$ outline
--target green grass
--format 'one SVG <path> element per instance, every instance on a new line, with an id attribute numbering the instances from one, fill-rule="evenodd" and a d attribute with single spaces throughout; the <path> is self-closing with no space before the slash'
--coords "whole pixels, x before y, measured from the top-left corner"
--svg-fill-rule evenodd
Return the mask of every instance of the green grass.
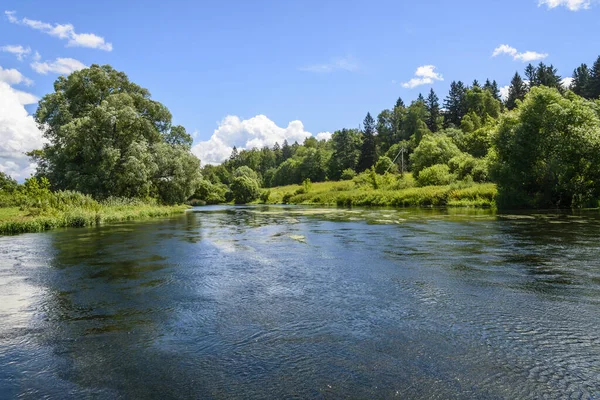
<path id="1" fill-rule="evenodd" d="M 92 209 L 87 207 L 69 207 L 64 210 L 50 209 L 45 211 L 35 212 L 27 209 L 22 210 L 18 207 L 8 207 L 0 208 L 0 235 L 6 235 L 33 232 L 39 232 L 55 228 L 95 226 L 110 223 L 166 216 L 183 213 L 189 206 L 164 206 L 152 204 L 124 204 L 112 205 L 98 205 Z"/>
<path id="2" fill-rule="evenodd" d="M 294 185 L 271 188 L 268 204 L 307 204 L 350 206 L 380 206 L 403 207 L 441 206 L 454 207 L 494 207 L 497 193 L 496 185 L 491 183 L 459 183 L 443 186 L 416 187 L 409 173 L 402 179 L 384 181 L 384 176 L 377 189 L 358 180 L 334 182 L 313 183 L 309 192 L 303 194 L 302 185 Z"/>

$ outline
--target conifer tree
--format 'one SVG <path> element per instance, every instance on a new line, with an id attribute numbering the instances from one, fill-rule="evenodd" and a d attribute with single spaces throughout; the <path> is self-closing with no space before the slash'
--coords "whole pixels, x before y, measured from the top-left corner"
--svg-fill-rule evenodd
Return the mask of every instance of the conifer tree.
<path id="1" fill-rule="evenodd" d="M 426 101 L 427 113 L 427 118 L 426 123 L 428 127 L 431 132 L 437 132 L 441 127 L 437 124 L 439 124 L 441 115 L 440 111 L 439 98 L 435 93 L 433 89 L 431 89 Z"/>
<path id="2" fill-rule="evenodd" d="M 574 93 L 580 96 L 588 98 L 587 91 L 590 79 L 590 70 L 586 64 L 582 64 L 574 70 L 572 78 L 573 78 L 573 82 L 571 88 Z"/>
<path id="3" fill-rule="evenodd" d="M 516 107 L 516 100 L 523 100 L 528 91 L 527 86 L 517 71 L 511 81 L 509 89 L 508 97 L 506 101 L 506 106 L 510 111 Z"/>
<path id="4" fill-rule="evenodd" d="M 590 71 L 590 76 L 586 91 L 588 97 L 592 99 L 596 99 L 600 98 L 600 56 L 599 56 L 592 67 Z"/>
<path id="5" fill-rule="evenodd" d="M 373 166 L 377 160 L 377 154 L 375 134 L 375 122 L 370 113 L 367 113 L 363 123 L 363 141 L 361 149 L 361 154 L 359 159 L 358 168 L 359 172 L 365 171 Z"/>
<path id="6" fill-rule="evenodd" d="M 452 124 L 457 127 L 459 127 L 461 122 L 462 117 L 466 114 L 466 89 L 464 85 L 461 81 L 453 81 L 451 84 L 449 93 L 444 102 L 445 113 L 446 117 L 445 121 L 447 125 Z"/>
<path id="7" fill-rule="evenodd" d="M 405 104 L 401 97 L 400 96 L 396 102 L 395 107 L 400 107 L 405 108 Z"/>

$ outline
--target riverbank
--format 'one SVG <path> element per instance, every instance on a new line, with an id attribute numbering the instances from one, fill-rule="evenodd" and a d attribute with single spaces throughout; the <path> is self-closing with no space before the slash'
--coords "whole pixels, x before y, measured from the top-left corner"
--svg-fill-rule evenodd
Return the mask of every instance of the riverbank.
<path id="1" fill-rule="evenodd" d="M 96 226 L 111 223 L 168 216 L 183 213 L 189 206 L 182 205 L 166 206 L 151 204 L 132 204 L 130 205 L 99 205 L 93 208 L 79 207 L 72 207 L 64 210 L 50 209 L 34 213 L 30 210 L 17 207 L 6 207 L 0 208 L 0 235 L 39 232 L 56 228 Z"/>
<path id="2" fill-rule="evenodd" d="M 408 175 L 405 187 L 400 186 L 396 188 L 384 185 L 375 188 L 371 185 L 358 185 L 352 181 L 313 183 L 308 188 L 302 185 L 294 185 L 270 188 L 268 199 L 264 196 L 262 201 L 267 204 L 331 205 L 340 206 L 373 206 L 406 207 L 441 206 L 454 207 L 472 207 L 489 208 L 494 207 L 497 193 L 496 185 L 491 183 L 458 183 L 442 186 L 415 187 L 411 183 L 412 178 Z"/>

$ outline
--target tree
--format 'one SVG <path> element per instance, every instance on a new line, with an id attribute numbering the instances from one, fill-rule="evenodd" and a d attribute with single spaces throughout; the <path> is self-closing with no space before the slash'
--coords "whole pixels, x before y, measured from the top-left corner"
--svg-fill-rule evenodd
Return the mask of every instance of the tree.
<path id="1" fill-rule="evenodd" d="M 600 55 L 592 67 L 590 71 L 590 76 L 586 91 L 587 97 L 591 99 L 596 99 L 600 98 Z"/>
<path id="2" fill-rule="evenodd" d="M 450 86 L 450 90 L 448 95 L 444 101 L 444 108 L 447 110 L 445 114 L 445 121 L 447 125 L 453 124 L 456 127 L 460 126 L 461 120 L 466 113 L 466 89 L 464 85 L 461 81 L 453 81 Z"/>
<path id="3" fill-rule="evenodd" d="M 361 154 L 362 140 L 361 133 L 357 130 L 344 129 L 334 132 L 331 139 L 333 152 L 329 164 L 329 178 L 336 180 L 340 178 L 342 171 L 349 169 L 356 170 L 359 158 Z"/>
<path id="4" fill-rule="evenodd" d="M 12 178 L 12 177 L 1 171 L 0 172 L 0 191 L 10 192 L 14 191 L 17 187 L 18 186 L 17 181 Z"/>
<path id="5" fill-rule="evenodd" d="M 443 121 L 440 111 L 439 98 L 435 93 L 433 89 L 431 89 L 426 101 L 427 114 L 427 118 L 426 122 L 428 129 L 432 132 L 437 132 L 441 128 Z"/>
<path id="6" fill-rule="evenodd" d="M 402 125 L 402 131 L 401 140 L 413 140 L 415 148 L 421 140 L 421 138 L 430 132 L 426 124 L 427 116 L 427 111 L 425 103 L 420 101 L 415 101 L 407 109 L 405 118 Z"/>
<path id="7" fill-rule="evenodd" d="M 401 97 L 399 97 L 396 102 L 395 107 L 398 107 L 405 108 L 405 104 Z"/>
<path id="8" fill-rule="evenodd" d="M 196 183 L 199 179 L 199 160 L 189 152 L 190 139 L 183 127 L 171 127 L 171 114 L 165 106 L 151 99 L 149 91 L 129 81 L 126 75 L 108 66 L 93 66 L 73 73 L 67 77 L 59 77 L 54 84 L 55 92 L 42 97 L 35 115 L 36 122 L 44 128 L 44 135 L 48 142 L 41 151 L 32 153 L 36 160 L 41 161 L 37 174 L 48 178 L 55 189 L 74 190 L 100 198 L 111 196 L 142 197 L 157 196 L 164 202 L 172 202 L 194 192 Z M 184 189 L 182 181 L 192 186 Z"/>
<path id="9" fill-rule="evenodd" d="M 527 93 L 528 89 L 526 85 L 517 71 L 511 81 L 509 88 L 508 96 L 506 102 L 506 107 L 510 110 L 514 109 L 517 105 L 517 100 L 522 101 L 525 97 Z"/>
<path id="10" fill-rule="evenodd" d="M 481 86 L 478 80 L 476 78 L 473 82 L 471 87 L 474 88 L 481 88 Z"/>
<path id="11" fill-rule="evenodd" d="M 358 164 L 358 172 L 361 172 L 372 167 L 375 163 L 377 159 L 377 152 L 375 134 L 375 122 L 370 113 L 367 113 L 363 123 L 363 140 L 361 149 L 361 153 Z"/>
<path id="12" fill-rule="evenodd" d="M 587 91 L 589 86 L 590 78 L 590 70 L 586 64 L 582 64 L 574 70 L 572 78 L 573 78 L 573 82 L 571 86 L 571 90 L 576 94 L 583 97 L 589 98 Z"/>
<path id="13" fill-rule="evenodd" d="M 500 90 L 499 90 L 497 82 L 495 80 L 491 83 L 489 79 L 487 79 L 484 85 L 483 89 L 488 91 L 492 94 L 493 98 L 499 101 L 501 101 Z"/>
<path id="14" fill-rule="evenodd" d="M 529 87 L 542 86 L 552 87 L 557 89 L 561 92 L 563 90 L 561 81 L 561 77 L 557 74 L 557 70 L 553 65 L 547 66 L 542 62 L 540 62 L 537 68 L 530 64 L 526 67 L 525 73 L 529 81 Z"/>
<path id="15" fill-rule="evenodd" d="M 246 204 L 251 202 L 259 198 L 260 194 L 260 188 L 256 180 L 244 175 L 233 178 L 231 186 L 231 190 L 233 194 L 233 199 L 236 204 Z"/>
<path id="16" fill-rule="evenodd" d="M 496 119 L 499 117 L 501 110 L 501 105 L 500 101 L 495 99 L 491 93 L 478 87 L 474 87 L 474 88 L 467 90 L 466 97 L 467 113 L 475 113 L 480 119 L 482 123 L 485 123 L 490 117 Z"/>
<path id="17" fill-rule="evenodd" d="M 288 143 L 287 139 L 285 139 L 283 144 L 282 147 L 282 161 L 286 161 L 287 160 L 293 156 L 293 150 L 291 146 Z"/>
<path id="18" fill-rule="evenodd" d="M 533 89 L 516 111 L 507 115 L 501 120 L 495 140 L 496 154 L 494 158 L 491 171 L 499 191 L 498 204 L 502 207 L 576 207 L 591 205 L 596 206 L 600 193 L 600 117 L 597 111 L 597 105 L 569 92 L 565 97 L 555 88 L 538 87 Z"/>
<path id="19" fill-rule="evenodd" d="M 410 156 L 410 158 L 412 165 L 412 171 L 415 177 L 418 178 L 420 171 L 428 167 L 438 164 L 446 164 L 454 157 L 461 154 L 461 152 L 453 142 L 451 138 L 445 135 L 437 134 L 431 134 L 425 136 L 419 145 Z"/>

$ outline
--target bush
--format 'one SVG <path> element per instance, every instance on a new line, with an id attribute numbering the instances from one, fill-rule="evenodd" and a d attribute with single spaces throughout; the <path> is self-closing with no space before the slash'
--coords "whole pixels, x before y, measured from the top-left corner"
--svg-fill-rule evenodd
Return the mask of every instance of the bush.
<path id="1" fill-rule="evenodd" d="M 453 142 L 451 138 L 445 135 L 439 134 L 432 134 L 428 135 L 425 135 L 410 157 L 412 164 L 412 171 L 416 179 L 418 179 L 420 172 L 426 168 L 438 164 L 447 164 L 452 158 L 461 154 L 461 152 Z"/>
<path id="2" fill-rule="evenodd" d="M 233 199 L 236 204 L 246 204 L 251 202 L 259 198 L 260 194 L 260 189 L 257 180 L 251 178 L 247 176 L 238 176 L 233 179 L 231 186 L 231 190 L 233 194 Z"/>
<path id="3" fill-rule="evenodd" d="M 393 172 L 391 173 L 397 172 L 397 168 L 396 166 L 390 158 L 386 156 L 381 156 L 383 157 L 380 157 L 375 166 L 375 171 L 379 174 L 383 175 L 387 172 Z"/>
<path id="4" fill-rule="evenodd" d="M 488 166 L 485 159 L 476 158 L 468 154 L 464 153 L 452 158 L 449 162 L 450 171 L 456 175 L 458 179 L 462 180 L 470 177 L 475 182 L 484 182 L 488 180 Z"/>
<path id="5" fill-rule="evenodd" d="M 269 190 L 262 190 L 260 196 L 260 200 L 265 204 L 269 202 L 270 194 L 271 196 L 271 191 Z"/>
<path id="6" fill-rule="evenodd" d="M 355 171 L 353 169 L 349 168 L 348 168 L 343 171 L 342 172 L 340 179 L 343 180 L 351 180 L 357 175 Z"/>
<path id="7" fill-rule="evenodd" d="M 430 167 L 423 169 L 420 173 L 417 179 L 418 186 L 438 186 L 447 185 L 456 181 L 456 176 L 450 173 L 450 169 L 448 165 L 442 164 L 437 164 Z"/>

